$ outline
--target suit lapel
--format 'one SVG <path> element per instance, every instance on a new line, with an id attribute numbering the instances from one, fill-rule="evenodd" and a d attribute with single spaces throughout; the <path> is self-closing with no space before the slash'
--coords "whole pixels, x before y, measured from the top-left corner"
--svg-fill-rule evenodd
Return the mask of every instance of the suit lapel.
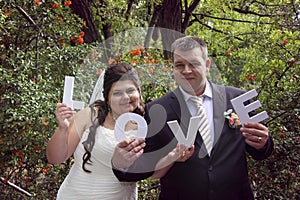
<path id="1" fill-rule="evenodd" d="M 213 111 L 214 131 L 214 139 L 213 150 L 217 147 L 216 145 L 218 141 L 220 138 L 223 128 L 225 120 L 224 113 L 226 110 L 226 94 L 225 87 L 223 86 L 217 85 L 212 83 L 213 101 Z M 212 151 L 212 157 L 214 151 Z"/>
<path id="2" fill-rule="evenodd" d="M 185 136 L 187 132 L 190 118 L 191 118 L 191 115 L 185 101 L 183 96 L 179 88 L 176 88 L 173 92 L 172 101 L 170 101 L 170 104 L 172 108 L 178 117 L 178 118 L 180 121 L 180 126 Z M 177 98 L 177 102 L 176 100 Z"/>

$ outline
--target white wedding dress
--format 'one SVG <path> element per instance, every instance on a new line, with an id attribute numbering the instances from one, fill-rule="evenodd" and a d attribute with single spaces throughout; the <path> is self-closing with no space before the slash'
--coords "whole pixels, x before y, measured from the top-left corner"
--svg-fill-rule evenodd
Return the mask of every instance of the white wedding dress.
<path id="1" fill-rule="evenodd" d="M 58 200 L 97 200 L 133 200 L 137 199 L 137 187 L 135 182 L 119 182 L 117 178 L 114 176 L 111 165 L 111 160 L 114 149 L 118 142 L 117 141 L 114 135 L 114 131 L 101 126 L 98 126 L 95 139 L 95 144 L 91 153 L 91 157 L 92 165 L 86 164 L 86 168 L 92 172 L 90 174 L 82 170 L 82 157 L 85 152 L 82 142 L 86 140 L 89 130 L 85 131 L 74 153 L 74 157 L 75 161 L 68 174 L 61 186 L 58 192 L 57 197 Z M 130 131 L 124 135 L 133 135 L 137 131 Z"/>

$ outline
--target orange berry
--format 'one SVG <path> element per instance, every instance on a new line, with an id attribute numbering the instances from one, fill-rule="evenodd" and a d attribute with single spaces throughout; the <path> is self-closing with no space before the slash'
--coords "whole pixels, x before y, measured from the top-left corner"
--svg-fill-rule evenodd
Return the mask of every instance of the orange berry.
<path id="1" fill-rule="evenodd" d="M 59 41 L 60 44 L 64 43 L 65 39 L 63 38 L 62 37 Z"/>
<path id="2" fill-rule="evenodd" d="M 79 44 L 83 44 L 84 43 L 84 39 L 81 37 L 80 36 L 77 40 L 78 45 Z"/>
<path id="3" fill-rule="evenodd" d="M 291 60 L 289 63 L 290 66 L 293 66 L 295 64 L 295 60 Z"/>
<path id="4" fill-rule="evenodd" d="M 53 167 L 51 165 L 47 165 L 46 168 L 47 169 L 51 169 Z"/>
<path id="5" fill-rule="evenodd" d="M 97 77 L 99 77 L 101 75 L 102 71 L 102 69 L 100 67 L 97 72 Z"/>
<path id="6" fill-rule="evenodd" d="M 8 18 L 10 18 L 12 13 L 11 14 L 11 10 L 8 10 L 4 12 L 4 15 Z"/>
<path id="7" fill-rule="evenodd" d="M 35 0 L 34 6 L 38 6 L 40 4 L 40 0 Z"/>
<path id="8" fill-rule="evenodd" d="M 97 53 L 93 53 L 93 58 L 96 59 L 97 55 Z"/>
<path id="9" fill-rule="evenodd" d="M 71 36 L 70 39 L 73 43 L 75 40 L 75 36 Z"/>
<path id="10" fill-rule="evenodd" d="M 52 8 L 56 9 L 60 6 L 58 5 L 60 4 L 56 3 L 52 5 Z"/>
<path id="11" fill-rule="evenodd" d="M 68 6 L 72 4 L 72 1 L 68 0 L 70 1 L 66 1 L 64 5 L 64 6 Z"/>
<path id="12" fill-rule="evenodd" d="M 85 33 L 86 32 L 81 31 L 80 36 L 80 37 L 84 37 Z"/>

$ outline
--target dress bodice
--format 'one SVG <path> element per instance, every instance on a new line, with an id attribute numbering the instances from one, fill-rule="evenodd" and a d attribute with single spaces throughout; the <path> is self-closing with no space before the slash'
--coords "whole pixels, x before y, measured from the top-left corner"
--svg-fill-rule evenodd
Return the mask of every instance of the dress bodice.
<path id="1" fill-rule="evenodd" d="M 82 143 L 87 139 L 89 132 L 89 128 L 84 132 L 74 153 L 74 163 L 68 175 L 59 190 L 58 195 L 58 199 L 89 199 L 126 200 L 136 199 L 137 197 L 136 183 L 128 182 L 119 182 L 117 178 L 114 175 L 111 168 L 111 160 L 113 153 L 115 147 L 118 143 L 114 135 L 114 131 L 101 126 L 98 126 L 95 136 L 95 143 L 91 153 L 91 165 L 87 164 L 84 166 L 92 173 L 83 172 L 82 165 L 83 162 L 82 157 L 85 152 L 84 147 Z M 128 137 L 133 136 L 137 131 L 129 131 L 124 134 Z"/>

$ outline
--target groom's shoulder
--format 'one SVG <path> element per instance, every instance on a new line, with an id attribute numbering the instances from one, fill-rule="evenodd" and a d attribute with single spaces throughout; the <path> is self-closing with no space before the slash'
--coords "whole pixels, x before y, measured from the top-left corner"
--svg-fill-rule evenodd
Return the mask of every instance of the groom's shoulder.
<path id="1" fill-rule="evenodd" d="M 247 90 L 243 89 L 237 87 L 225 85 L 212 84 L 213 90 L 216 90 L 222 93 L 221 91 L 225 92 L 227 97 L 231 97 L 232 98 L 236 96 L 238 96 L 246 92 L 246 91 Z"/>
<path id="2" fill-rule="evenodd" d="M 233 86 L 227 85 L 223 85 L 212 83 L 213 90 L 214 89 L 220 90 L 224 89 L 226 92 L 226 93 L 230 92 L 237 93 L 242 93 L 246 92 L 246 90 Z"/>
<path id="3" fill-rule="evenodd" d="M 225 90 L 228 92 L 239 93 L 244 93 L 247 91 L 245 90 L 237 87 L 231 86 L 225 86 Z"/>

